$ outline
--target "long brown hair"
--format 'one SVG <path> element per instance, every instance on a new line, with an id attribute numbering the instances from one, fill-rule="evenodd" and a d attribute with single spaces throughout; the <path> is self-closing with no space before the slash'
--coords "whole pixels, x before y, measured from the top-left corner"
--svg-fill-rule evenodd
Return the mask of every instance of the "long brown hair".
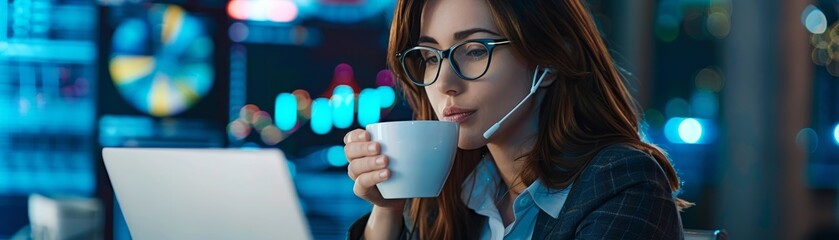
<path id="1" fill-rule="evenodd" d="M 619 143 L 626 144 L 653 156 L 664 170 L 673 192 L 677 192 L 681 185 L 675 170 L 662 150 L 641 140 L 639 134 L 640 108 L 630 94 L 586 6 L 578 0 L 549 0 L 527 1 L 487 0 L 493 20 L 500 30 L 500 34 L 511 41 L 514 54 L 528 62 L 529 66 L 550 66 L 556 70 L 558 79 L 545 89 L 546 93 L 539 110 L 539 129 L 533 149 L 519 159 L 528 159 L 518 178 L 527 185 L 540 178 L 545 185 L 555 189 L 566 187 L 578 177 L 584 168 L 602 148 Z M 474 169 L 486 151 L 486 147 L 475 150 L 459 150 L 451 173 L 438 198 L 412 199 L 411 215 L 421 239 L 470 239 L 479 237 L 480 225 L 474 213 L 469 210 L 460 198 L 461 184 Z M 423 88 L 412 84 L 404 74 L 396 55 L 399 51 L 415 46 L 418 38 L 421 12 L 426 0 L 400 0 L 397 4 L 391 28 L 388 52 L 388 66 L 393 69 L 398 83 L 414 112 L 415 119 L 434 120 L 436 116 Z M 688 207 L 689 203 L 676 198 L 678 208 Z"/>

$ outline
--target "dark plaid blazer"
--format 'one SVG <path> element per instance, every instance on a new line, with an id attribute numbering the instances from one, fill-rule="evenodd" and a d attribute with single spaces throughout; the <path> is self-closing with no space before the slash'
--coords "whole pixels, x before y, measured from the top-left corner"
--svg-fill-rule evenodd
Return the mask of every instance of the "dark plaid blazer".
<path id="1" fill-rule="evenodd" d="M 683 239 L 683 227 L 665 173 L 653 157 L 638 150 L 624 145 L 614 145 L 601 150 L 576 180 L 558 217 L 554 218 L 544 212 L 540 212 L 531 239 Z M 361 239 L 369 214 L 356 221 L 351 227 L 348 235 L 349 239 Z M 406 239 L 408 235 L 403 227 L 402 239 Z"/>

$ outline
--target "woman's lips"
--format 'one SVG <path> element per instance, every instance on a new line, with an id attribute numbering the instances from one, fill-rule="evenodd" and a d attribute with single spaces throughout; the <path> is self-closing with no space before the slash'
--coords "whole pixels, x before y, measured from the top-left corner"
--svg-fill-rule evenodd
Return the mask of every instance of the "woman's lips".
<path id="1" fill-rule="evenodd" d="M 448 121 L 452 122 L 461 123 L 465 122 L 470 116 L 474 114 L 475 111 L 470 111 L 466 112 L 461 112 L 450 114 L 448 114 L 442 118 L 443 121 Z"/>

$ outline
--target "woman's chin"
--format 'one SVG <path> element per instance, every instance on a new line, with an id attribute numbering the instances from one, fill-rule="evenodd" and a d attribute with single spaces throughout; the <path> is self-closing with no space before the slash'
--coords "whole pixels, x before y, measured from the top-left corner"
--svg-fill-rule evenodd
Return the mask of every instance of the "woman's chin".
<path id="1" fill-rule="evenodd" d="M 458 148 L 465 150 L 471 150 L 478 149 L 485 146 L 486 144 L 486 140 L 481 136 L 477 137 L 473 137 L 461 136 L 458 141 Z"/>

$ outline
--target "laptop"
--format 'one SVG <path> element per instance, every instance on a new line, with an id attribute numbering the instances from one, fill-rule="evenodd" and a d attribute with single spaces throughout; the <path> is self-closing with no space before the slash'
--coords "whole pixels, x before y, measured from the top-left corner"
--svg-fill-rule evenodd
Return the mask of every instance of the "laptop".
<path id="1" fill-rule="evenodd" d="M 302 210 L 283 153 L 278 150 L 179 149 L 119 148 L 104 148 L 103 155 L 106 169 L 123 212 L 132 238 L 141 240 L 150 239 L 312 239 L 310 229 Z"/>

